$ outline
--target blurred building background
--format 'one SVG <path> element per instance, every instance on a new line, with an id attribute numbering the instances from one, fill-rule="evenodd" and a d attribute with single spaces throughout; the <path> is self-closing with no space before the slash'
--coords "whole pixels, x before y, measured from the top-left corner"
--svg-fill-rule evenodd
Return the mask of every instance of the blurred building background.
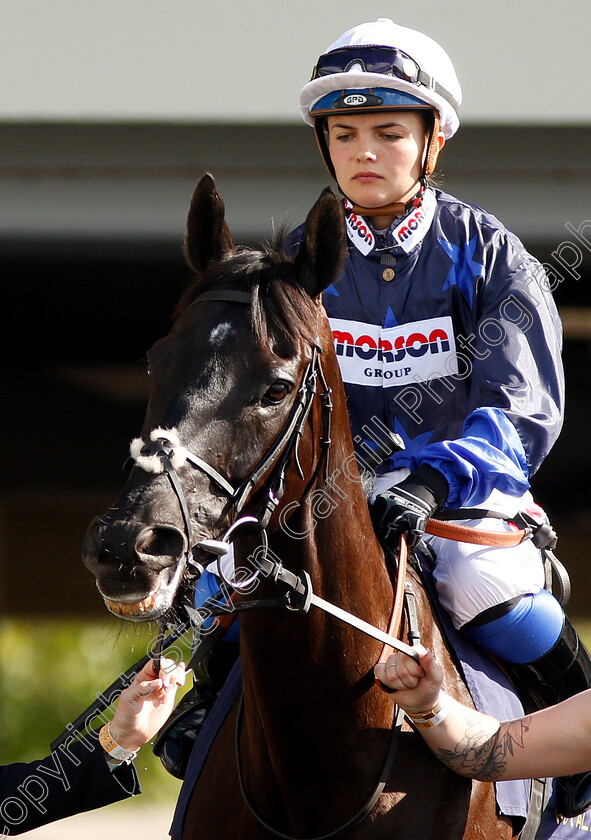
<path id="1" fill-rule="evenodd" d="M 296 99 L 319 54 L 348 26 L 383 15 L 430 34 L 449 51 L 463 86 L 462 128 L 440 157 L 443 188 L 498 215 L 554 273 L 564 323 L 568 397 L 565 431 L 534 483 L 536 491 L 560 529 L 559 555 L 568 565 L 575 583 L 572 613 L 586 616 L 587 546 L 591 529 L 589 425 L 591 313 L 591 99 L 586 90 L 591 7 L 587 0 L 574 0 L 559 7 L 547 0 L 499 0 L 405 3 L 383 0 L 314 2 L 163 0 L 0 0 L 0 281 L 2 285 L 2 437 L 0 515 L 0 608 L 3 615 L 100 615 L 105 608 L 80 560 L 80 545 L 88 521 L 115 497 L 124 479 L 121 469 L 130 439 L 139 432 L 146 398 L 142 359 L 147 347 L 167 329 L 169 313 L 188 276 L 181 254 L 184 221 L 193 187 L 205 169 L 214 173 L 226 202 L 230 225 L 238 241 L 251 242 L 270 237 L 274 226 L 298 224 L 329 179 L 319 160 L 312 131 L 300 121 Z"/>

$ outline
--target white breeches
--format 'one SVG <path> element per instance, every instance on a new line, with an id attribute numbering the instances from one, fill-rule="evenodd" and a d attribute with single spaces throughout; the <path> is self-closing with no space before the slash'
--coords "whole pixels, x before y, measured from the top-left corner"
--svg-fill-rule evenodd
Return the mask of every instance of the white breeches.
<path id="1" fill-rule="evenodd" d="M 459 628 L 484 611 L 519 595 L 534 594 L 544 587 L 544 571 L 541 553 L 528 538 L 518 546 L 509 548 L 484 547 L 426 535 L 425 539 L 435 554 L 434 576 L 440 601 L 451 617 L 455 627 Z M 490 497 L 477 507 L 497 511 L 510 516 L 534 504 L 530 492 L 519 498 L 493 491 Z M 503 519 L 454 520 L 454 523 L 489 531 L 508 531 L 513 530 Z M 400 470 L 377 477 L 374 496 L 401 481 L 408 474 L 408 470 Z"/>

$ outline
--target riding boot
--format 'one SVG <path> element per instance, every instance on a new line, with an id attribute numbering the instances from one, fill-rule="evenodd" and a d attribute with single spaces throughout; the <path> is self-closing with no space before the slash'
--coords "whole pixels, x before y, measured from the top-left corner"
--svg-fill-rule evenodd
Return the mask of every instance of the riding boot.
<path id="1" fill-rule="evenodd" d="M 196 662 L 192 664 L 194 685 L 203 693 L 211 692 L 216 696 L 222 688 L 238 656 L 239 650 L 239 642 L 229 641 L 223 638 L 216 641 L 210 649 Z"/>
<path id="2" fill-rule="evenodd" d="M 512 664 L 507 665 L 510 674 L 516 676 L 517 680 L 526 690 L 535 707 L 540 708 L 555 704 L 591 687 L 591 659 L 572 624 L 565 615 L 562 633 L 552 648 L 539 658 L 529 663 L 520 665 Z M 591 772 L 557 778 L 557 811 L 565 817 L 574 817 L 591 807 Z"/>
<path id="3" fill-rule="evenodd" d="M 184 779 L 189 757 L 199 733 L 238 655 L 238 643 L 218 640 L 200 662 L 193 664 L 193 686 L 183 697 L 157 735 L 152 748 L 153 753 L 158 756 L 167 772 L 179 779 Z"/>

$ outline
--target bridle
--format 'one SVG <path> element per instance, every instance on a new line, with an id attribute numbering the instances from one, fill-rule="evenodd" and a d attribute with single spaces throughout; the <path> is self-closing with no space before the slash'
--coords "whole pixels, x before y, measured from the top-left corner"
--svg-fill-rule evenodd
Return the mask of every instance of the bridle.
<path id="1" fill-rule="evenodd" d="M 232 609 L 237 612 L 269 606 L 283 606 L 305 613 L 314 605 L 378 640 L 385 646 L 397 649 L 419 662 L 419 655 L 408 645 L 357 617 L 313 594 L 311 578 L 304 570 L 298 575 L 283 567 L 282 561 L 269 551 L 266 530 L 272 515 L 284 494 L 287 469 L 293 456 L 301 480 L 305 479 L 298 455 L 298 448 L 320 381 L 322 413 L 321 455 L 303 493 L 303 499 L 314 483 L 320 469 L 324 466 L 324 480 L 328 479 L 328 459 L 331 442 L 332 391 L 328 384 L 320 362 L 321 347 L 314 343 L 311 358 L 304 371 L 299 389 L 284 427 L 274 442 L 245 479 L 236 488 L 211 465 L 182 446 L 162 429 L 153 430 L 150 440 L 137 449 L 136 462 L 153 456 L 166 474 L 178 500 L 182 515 L 187 543 L 186 564 L 200 577 L 205 567 L 194 558 L 194 549 L 210 553 L 218 557 L 218 573 L 224 584 L 237 592 L 249 592 L 260 575 L 284 585 L 289 592 L 284 598 L 235 604 Z M 186 462 L 201 470 L 226 494 L 236 516 L 221 540 L 203 540 L 194 546 L 190 512 L 176 469 Z M 228 580 L 221 569 L 219 558 L 228 551 L 237 531 L 242 528 L 258 531 L 262 540 L 262 551 L 256 551 L 252 557 L 254 572 L 246 579 Z M 190 305 L 206 300 L 226 301 L 251 305 L 251 294 L 235 290 L 211 290 L 198 295 Z M 256 515 L 238 517 L 260 480 L 271 469 L 265 499 Z M 392 451 L 400 447 L 394 434 Z M 185 607 L 190 617 L 197 611 Z"/>
<path id="2" fill-rule="evenodd" d="M 312 347 L 312 356 L 303 373 L 301 383 L 286 422 L 275 441 L 244 480 L 236 488 L 212 465 L 177 442 L 176 435 L 167 436 L 166 430 L 158 429 L 130 459 L 138 462 L 142 458 L 156 457 L 168 479 L 177 498 L 182 516 L 187 545 L 185 555 L 186 563 L 200 573 L 204 567 L 194 559 L 194 549 L 215 550 L 216 541 L 205 541 L 194 545 L 192 523 L 187 501 L 177 471 L 182 464 L 188 463 L 208 476 L 228 498 L 228 507 L 234 511 L 234 519 L 221 544 L 227 543 L 230 533 L 233 537 L 239 526 L 259 530 L 266 540 L 265 530 L 284 493 L 287 470 L 293 457 L 300 479 L 305 478 L 299 458 L 299 443 L 320 382 L 322 414 L 321 456 L 317 470 L 324 464 L 325 480 L 328 476 L 328 459 L 331 442 L 330 434 L 332 407 L 331 390 L 327 383 L 320 360 L 321 348 L 315 343 Z M 234 290 L 211 290 L 198 295 L 189 306 L 208 300 L 223 301 L 251 305 L 251 293 Z M 271 473 L 267 482 L 265 499 L 255 516 L 237 518 L 262 478 L 271 469 Z"/>
<path id="3" fill-rule="evenodd" d="M 407 645 L 356 617 L 314 595 L 309 575 L 302 571 L 299 576 L 283 567 L 281 562 L 268 549 L 266 529 L 284 494 L 287 471 L 293 457 L 300 480 L 306 479 L 298 455 L 299 444 L 320 383 L 322 415 L 321 455 L 303 493 L 304 498 L 322 467 L 327 481 L 332 407 L 331 392 L 320 362 L 321 348 L 314 343 L 311 358 L 304 370 L 299 388 L 287 419 L 277 438 L 244 480 L 236 488 L 216 468 L 183 446 L 163 429 L 153 430 L 148 441 L 144 441 L 133 460 L 141 466 L 141 458 L 155 458 L 168 478 L 181 510 L 187 543 L 186 562 L 200 575 L 204 567 L 192 556 L 195 549 L 218 555 L 218 570 L 221 574 L 219 557 L 227 551 L 236 531 L 243 527 L 257 530 L 263 538 L 263 552 L 256 557 L 254 573 L 246 580 L 228 581 L 221 573 L 223 581 L 237 591 L 248 591 L 260 573 L 286 586 L 290 592 L 286 597 L 234 604 L 236 612 L 268 606 L 283 606 L 306 613 L 312 604 L 340 618 L 391 647 L 396 647 L 418 661 L 418 654 Z M 193 530 L 187 501 L 177 471 L 185 462 L 204 473 L 228 498 L 228 505 L 234 512 L 235 518 L 222 540 L 205 540 L 193 545 Z M 379 779 L 367 801 L 345 824 L 315 840 L 326 840 L 337 836 L 358 823 L 369 814 L 384 789 L 393 764 L 404 713 L 398 709 L 395 715 L 388 749 Z M 235 741 L 239 783 L 245 803 L 257 821 L 275 836 L 287 840 L 294 840 L 266 823 L 255 810 L 244 787 L 239 744 L 243 705 L 242 700 L 236 722 Z M 251 294 L 235 290 L 211 290 L 195 297 L 190 306 L 206 300 L 222 301 L 250 305 Z M 255 515 L 239 517 L 251 495 L 269 471 L 264 501 Z M 207 610 L 211 616 L 217 613 L 213 610 Z"/>

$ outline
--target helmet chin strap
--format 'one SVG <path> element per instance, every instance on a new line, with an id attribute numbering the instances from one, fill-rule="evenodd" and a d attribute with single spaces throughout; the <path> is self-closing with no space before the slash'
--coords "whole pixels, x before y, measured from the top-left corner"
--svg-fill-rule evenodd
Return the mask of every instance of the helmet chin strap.
<path id="1" fill-rule="evenodd" d="M 422 203 L 424 193 L 426 185 L 426 180 L 424 176 L 420 177 L 420 187 L 417 193 L 407 202 L 396 202 L 377 207 L 365 207 L 361 205 L 354 204 L 349 212 L 367 217 L 386 216 L 393 216 L 395 217 L 404 215 L 414 208 L 418 208 Z"/>
<path id="2" fill-rule="evenodd" d="M 433 173 L 436 165 L 439 152 L 439 147 L 438 140 L 440 132 L 440 121 L 438 113 L 434 112 L 433 124 L 427 146 L 427 152 L 424 164 L 424 176 L 427 177 Z"/>
<path id="3" fill-rule="evenodd" d="M 351 212 L 365 217 L 386 216 L 400 216 L 405 213 L 408 205 L 401 202 L 395 202 L 383 206 L 370 208 L 355 204 L 352 206 Z"/>

